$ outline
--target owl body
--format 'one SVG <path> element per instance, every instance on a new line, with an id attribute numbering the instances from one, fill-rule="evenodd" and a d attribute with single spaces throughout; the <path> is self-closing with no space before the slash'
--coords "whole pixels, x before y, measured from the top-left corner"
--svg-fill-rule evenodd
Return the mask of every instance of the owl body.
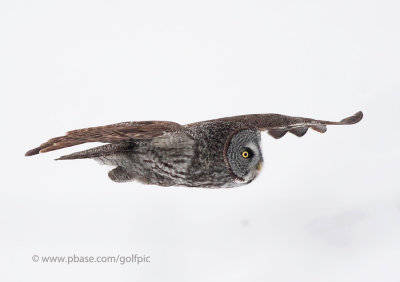
<path id="1" fill-rule="evenodd" d="M 122 146 L 118 145 L 111 146 L 105 145 L 102 150 L 98 150 L 92 158 L 103 164 L 118 166 L 109 173 L 109 177 L 116 182 L 124 182 L 136 180 L 146 184 L 152 184 L 162 186 L 213 187 L 222 187 L 227 188 L 240 186 L 251 181 L 256 177 L 242 181 L 232 176 L 223 154 L 228 139 L 232 133 L 232 128 L 239 129 L 244 128 L 242 123 L 219 122 L 211 123 L 188 125 L 184 134 L 180 133 L 173 133 L 161 136 L 145 142 L 144 141 Z"/>
<path id="2" fill-rule="evenodd" d="M 227 188 L 240 186 L 252 182 L 258 175 L 262 166 L 263 160 L 261 149 L 261 131 L 267 131 L 274 138 L 280 138 L 289 132 L 301 138 L 311 128 L 323 134 L 326 130 L 326 125 L 347 125 L 359 122 L 363 116 L 362 112 L 336 122 L 273 114 L 260 114 L 229 117 L 183 125 L 172 122 L 158 121 L 126 122 L 115 124 L 69 131 L 65 136 L 56 137 L 27 152 L 26 156 L 32 155 L 90 142 L 102 142 L 108 144 L 61 157 L 57 160 L 93 159 L 103 164 L 115 166 L 108 174 L 110 179 L 116 182 L 138 181 L 143 183 L 164 186 L 181 186 L 211 188 Z"/>

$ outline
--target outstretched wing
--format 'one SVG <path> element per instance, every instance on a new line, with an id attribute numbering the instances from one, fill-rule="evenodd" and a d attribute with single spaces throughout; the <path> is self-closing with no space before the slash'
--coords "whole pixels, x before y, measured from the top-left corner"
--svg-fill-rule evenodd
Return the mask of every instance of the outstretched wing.
<path id="1" fill-rule="evenodd" d="M 256 127 L 261 131 L 267 131 L 273 137 L 277 139 L 281 138 L 288 132 L 289 132 L 299 137 L 305 135 L 309 128 L 317 131 L 323 133 L 327 131 L 326 125 L 349 125 L 357 123 L 363 118 L 363 113 L 360 111 L 349 117 L 345 118 L 338 122 L 329 121 L 312 119 L 311 118 L 295 117 L 277 114 L 260 114 L 236 116 L 234 117 L 219 119 L 221 120 L 241 122 Z"/>
<path id="2" fill-rule="evenodd" d="M 57 137 L 53 138 L 42 144 L 38 147 L 28 151 L 24 156 L 30 156 L 59 149 L 77 145 L 90 142 L 115 143 L 128 142 L 132 140 L 136 140 L 151 139 L 155 137 L 163 135 L 166 132 L 175 132 L 183 130 L 185 128 L 177 123 L 166 121 L 143 121 L 141 122 L 124 122 L 110 125 L 74 130 L 67 132 L 65 136 Z"/>

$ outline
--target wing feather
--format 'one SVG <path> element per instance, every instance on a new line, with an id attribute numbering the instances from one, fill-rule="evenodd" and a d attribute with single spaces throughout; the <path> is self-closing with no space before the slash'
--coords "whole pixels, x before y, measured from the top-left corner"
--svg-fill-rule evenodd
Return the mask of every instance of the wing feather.
<path id="1" fill-rule="evenodd" d="M 144 121 L 140 122 L 124 122 L 110 125 L 80 129 L 67 132 L 65 136 L 56 137 L 51 139 L 37 147 L 29 151 L 24 155 L 29 156 L 77 145 L 90 142 L 115 143 L 128 142 L 134 140 L 152 139 L 152 138 L 163 135 L 166 132 L 175 132 L 183 130 L 185 128 L 177 123 L 166 121 Z"/>
<path id="2" fill-rule="evenodd" d="M 261 131 L 267 131 L 273 137 L 277 139 L 281 138 L 288 132 L 300 137 L 306 134 L 309 127 L 316 131 L 322 133 L 327 131 L 326 125 L 349 125 L 357 123 L 363 118 L 363 113 L 360 111 L 349 117 L 345 118 L 338 122 L 312 119 L 311 118 L 295 117 L 277 114 L 260 114 L 246 115 L 230 117 L 209 121 L 210 122 L 222 121 L 225 122 L 238 122 L 258 128 Z M 190 125 L 192 126 L 198 124 L 198 123 Z"/>

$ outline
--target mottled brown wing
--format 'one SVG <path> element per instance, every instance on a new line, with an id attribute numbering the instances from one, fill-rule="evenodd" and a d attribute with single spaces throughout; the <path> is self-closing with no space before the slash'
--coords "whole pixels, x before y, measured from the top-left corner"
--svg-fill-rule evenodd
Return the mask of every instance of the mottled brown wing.
<path id="1" fill-rule="evenodd" d="M 144 121 L 140 122 L 124 122 L 110 125 L 74 130 L 67 132 L 65 136 L 57 137 L 53 138 L 42 144 L 38 147 L 29 151 L 24 155 L 29 156 L 37 154 L 77 145 L 90 142 L 115 143 L 128 142 L 133 139 L 151 139 L 155 137 L 163 135 L 166 132 L 173 132 L 180 131 L 184 129 L 180 124 L 167 121 Z"/>
<path id="2" fill-rule="evenodd" d="M 349 117 L 345 118 L 338 122 L 310 119 L 312 118 L 294 117 L 277 114 L 261 114 L 245 115 L 219 119 L 219 120 L 240 122 L 256 127 L 261 131 L 267 130 L 270 135 L 275 138 L 278 139 L 284 136 L 288 132 L 289 132 L 299 137 L 304 136 L 309 127 L 323 134 L 327 130 L 326 125 L 349 125 L 357 123 L 363 118 L 363 113 L 360 111 Z"/>

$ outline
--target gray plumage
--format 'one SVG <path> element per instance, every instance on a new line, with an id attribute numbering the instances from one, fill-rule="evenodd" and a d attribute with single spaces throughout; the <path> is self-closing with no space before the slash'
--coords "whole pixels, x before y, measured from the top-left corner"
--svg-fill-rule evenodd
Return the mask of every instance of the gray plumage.
<path id="1" fill-rule="evenodd" d="M 89 142 L 102 142 L 108 144 L 61 157 L 57 160 L 66 160 L 91 158 L 103 164 L 115 166 L 108 174 L 111 180 L 118 182 L 137 181 L 147 184 L 152 184 L 164 186 L 182 186 L 211 188 L 216 187 L 235 187 L 249 183 L 255 179 L 261 169 L 263 161 L 260 144 L 260 131 L 267 131 L 273 138 L 280 138 L 289 132 L 301 138 L 310 128 L 322 133 L 326 132 L 326 125 L 347 125 L 359 122 L 363 116 L 362 111 L 355 114 L 338 122 L 318 120 L 274 114 L 260 114 L 236 116 L 182 125 L 173 122 L 161 121 L 127 122 L 104 126 L 75 130 L 69 132 L 64 136 L 53 138 L 38 147 L 27 152 L 26 156 L 33 155 Z"/>

